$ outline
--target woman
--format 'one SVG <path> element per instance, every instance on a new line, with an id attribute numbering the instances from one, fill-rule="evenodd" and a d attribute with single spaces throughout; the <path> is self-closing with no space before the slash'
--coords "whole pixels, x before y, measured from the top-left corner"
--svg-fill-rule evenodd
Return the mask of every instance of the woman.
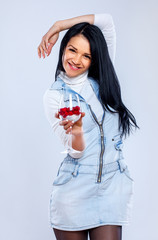
<path id="1" fill-rule="evenodd" d="M 60 165 L 57 175 L 53 183 L 52 192 L 50 202 L 50 219 L 51 225 L 58 240 L 81 240 L 88 239 L 88 233 L 91 240 L 120 240 L 122 237 L 122 225 L 126 225 L 130 223 L 133 195 L 133 186 L 134 182 L 130 175 L 127 164 L 124 159 L 122 150 L 123 144 L 123 138 L 130 134 L 132 127 L 139 128 L 133 115 L 125 106 L 122 101 L 120 86 L 113 66 L 115 57 L 116 34 L 112 16 L 109 14 L 90 14 L 59 21 L 56 22 L 44 36 L 38 48 L 38 55 L 49 56 L 51 51 L 59 36 L 59 32 L 68 29 L 61 42 L 58 62 L 55 77 L 55 81 L 45 93 L 43 98 L 44 102 L 44 107 L 46 116 L 57 136 L 59 136 L 64 145 L 69 144 L 68 137 L 68 133 L 72 132 L 72 148 L 74 152 L 69 152 Z M 75 123 L 69 120 L 60 121 L 57 110 L 59 105 L 61 94 L 63 91 L 67 99 L 69 93 L 72 92 L 72 98 L 77 93 L 81 103 L 82 114 L 79 120 Z"/>

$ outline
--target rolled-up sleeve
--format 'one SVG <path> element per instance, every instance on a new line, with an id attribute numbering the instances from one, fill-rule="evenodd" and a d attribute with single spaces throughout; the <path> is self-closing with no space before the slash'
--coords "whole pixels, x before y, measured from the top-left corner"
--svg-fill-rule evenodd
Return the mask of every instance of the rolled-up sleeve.
<path id="1" fill-rule="evenodd" d="M 68 134 L 66 134 L 64 129 L 63 127 L 59 125 L 59 123 L 61 120 L 56 118 L 55 115 L 56 111 L 57 112 L 60 100 L 60 93 L 56 90 L 47 89 L 44 94 L 43 97 L 43 102 L 44 112 L 47 119 L 52 129 L 55 134 L 61 141 L 64 146 L 67 146 L 69 143 L 69 138 Z M 84 151 L 78 151 L 74 149 L 72 149 L 74 153 L 70 152 L 69 154 L 74 158 L 79 158 L 83 155 Z"/>
<path id="2" fill-rule="evenodd" d="M 116 47 L 116 35 L 115 26 L 111 14 L 107 13 L 102 13 L 100 14 L 94 14 L 94 26 L 95 24 L 98 28 L 99 27 L 103 34 L 107 44 L 109 55 L 113 64 L 114 64 L 115 59 Z"/>

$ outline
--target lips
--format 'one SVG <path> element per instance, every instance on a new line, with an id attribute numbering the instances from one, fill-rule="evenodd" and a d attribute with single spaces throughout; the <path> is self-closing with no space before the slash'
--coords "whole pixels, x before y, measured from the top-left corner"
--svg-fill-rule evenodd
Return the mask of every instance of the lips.
<path id="1" fill-rule="evenodd" d="M 68 62 L 69 65 L 71 69 L 75 71 L 75 70 L 79 70 L 80 68 L 81 67 L 76 67 L 73 65 L 72 65 Z"/>

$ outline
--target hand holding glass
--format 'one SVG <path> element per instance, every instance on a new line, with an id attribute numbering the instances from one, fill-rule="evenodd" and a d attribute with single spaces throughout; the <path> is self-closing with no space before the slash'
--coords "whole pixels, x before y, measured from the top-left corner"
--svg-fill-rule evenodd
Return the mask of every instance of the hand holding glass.
<path id="1" fill-rule="evenodd" d="M 72 100 L 72 95 L 70 92 L 69 97 L 65 102 L 64 96 L 65 97 L 63 93 L 61 96 L 61 97 L 58 109 L 59 116 L 61 120 L 67 120 L 65 119 L 75 122 L 79 120 L 81 116 L 81 109 L 80 102 L 79 98 L 77 94 L 73 95 L 73 99 Z M 67 153 L 71 152 L 71 153 L 75 152 L 72 148 L 72 133 L 67 133 L 69 134 L 68 143 L 67 149 L 63 152 L 60 153 Z"/>

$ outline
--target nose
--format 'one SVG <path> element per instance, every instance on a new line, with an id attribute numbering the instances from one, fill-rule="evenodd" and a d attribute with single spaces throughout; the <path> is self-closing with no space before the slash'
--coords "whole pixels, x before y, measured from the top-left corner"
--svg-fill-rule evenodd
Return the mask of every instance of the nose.
<path id="1" fill-rule="evenodd" d="M 76 55 L 72 60 L 72 61 L 75 65 L 79 65 L 81 62 L 81 56 L 80 55 Z"/>

